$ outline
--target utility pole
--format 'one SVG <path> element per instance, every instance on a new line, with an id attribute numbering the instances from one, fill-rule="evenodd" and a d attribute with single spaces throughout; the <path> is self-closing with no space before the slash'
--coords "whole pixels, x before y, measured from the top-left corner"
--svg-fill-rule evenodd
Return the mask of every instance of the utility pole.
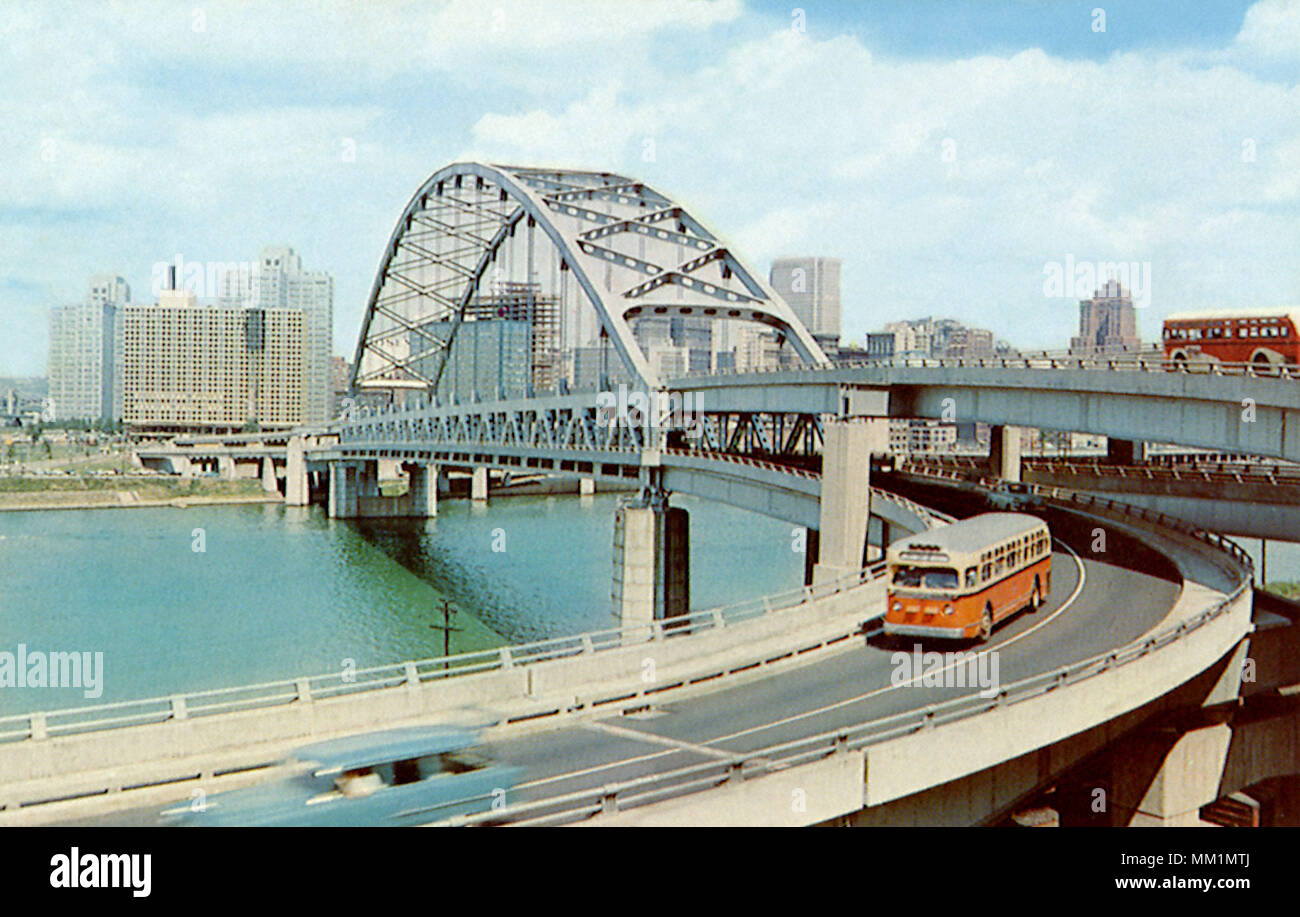
<path id="1" fill-rule="evenodd" d="M 444 620 L 443 624 L 433 624 L 427 625 L 432 629 L 444 631 L 444 658 L 450 657 L 450 635 L 452 631 L 459 631 L 462 629 L 451 625 L 451 617 L 458 612 L 451 607 L 448 600 L 445 597 L 442 601 L 442 611 Z M 446 664 L 449 669 L 449 663 Z"/>

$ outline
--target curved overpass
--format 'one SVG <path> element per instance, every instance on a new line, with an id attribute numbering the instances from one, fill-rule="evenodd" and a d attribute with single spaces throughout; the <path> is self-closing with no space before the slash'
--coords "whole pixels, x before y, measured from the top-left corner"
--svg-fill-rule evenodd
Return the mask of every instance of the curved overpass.
<path id="1" fill-rule="evenodd" d="M 1090 551 L 1100 517 L 1073 516 L 1051 509 L 1057 539 L 1051 600 L 1034 615 L 1017 618 L 979 652 L 999 658 L 1001 688 L 988 700 L 979 691 L 897 681 L 898 660 L 890 649 L 871 645 L 848 648 L 818 663 L 701 696 L 656 705 L 651 717 L 612 717 L 552 734 L 501 741 L 501 754 L 532 767 L 531 804 L 515 808 L 519 819 L 559 823 L 600 813 L 607 822 L 654 824 L 693 816 L 703 822 L 782 824 L 824 820 L 905 797 L 969 775 L 1133 711 L 1213 665 L 1249 631 L 1248 562 L 1242 557 L 1196 548 L 1182 535 L 1162 535 L 1111 519 L 1102 525 L 1111 541 L 1104 557 Z M 857 766 L 842 767 L 840 793 L 828 792 L 831 803 L 802 821 L 783 811 L 738 812 L 672 798 L 697 783 L 726 793 L 736 762 L 768 775 L 862 749 Z M 1202 646 L 1172 646 L 1198 620 Z M 864 766 L 867 779 L 855 806 L 852 791 L 862 780 Z M 1164 571 L 1150 546 L 1169 554 Z M 1157 643 L 1174 651 L 1157 660 Z M 1103 681 L 1124 682 L 1123 693 Z M 615 806 L 632 809 L 615 817 Z"/>
<path id="2" fill-rule="evenodd" d="M 1239 372 L 1199 373 L 1165 371 L 1160 364 L 1026 358 L 1022 360 L 931 360 L 783 372 L 679 377 L 667 382 L 673 392 L 698 396 L 708 412 L 765 413 L 860 413 L 853 400 L 868 402 L 865 413 L 1037 427 L 1093 433 L 1121 439 L 1162 442 L 1300 461 L 1300 384 L 1294 376 L 1257 375 L 1247 366 Z"/>
<path id="3" fill-rule="evenodd" d="M 811 823 L 862 812 L 971 775 L 1039 748 L 1071 740 L 1153 702 L 1221 661 L 1249 630 L 1249 561 L 1205 536 L 1195 538 L 1168 519 L 1148 518 L 1101 503 L 1065 502 L 1041 506 L 1052 520 L 1057 543 L 1051 599 L 1036 613 L 1011 620 L 982 652 L 998 660 L 997 691 L 899 682 L 897 650 L 845 639 L 840 620 L 861 622 L 878 614 L 884 585 L 875 581 L 847 592 L 834 620 L 813 616 L 753 648 L 763 654 L 744 664 L 734 653 L 724 665 L 703 656 L 664 671 L 673 684 L 644 685 L 637 663 L 627 678 L 604 682 L 549 675 L 550 667 L 581 664 L 567 659 L 539 663 L 527 682 L 539 691 L 531 712 L 515 706 L 514 722 L 489 731 L 499 756 L 528 768 L 517 803 L 493 816 L 523 823 L 580 821 L 597 814 L 596 822 Z M 151 822 L 157 810 L 146 807 L 100 820 Z M 790 811 L 790 779 L 809 791 L 807 808 Z M 1109 549 L 1103 556 L 1091 551 L 1097 527 L 1106 531 Z M 628 647 L 633 662 L 664 649 Z M 457 678 L 471 698 L 474 680 L 486 675 Z"/>

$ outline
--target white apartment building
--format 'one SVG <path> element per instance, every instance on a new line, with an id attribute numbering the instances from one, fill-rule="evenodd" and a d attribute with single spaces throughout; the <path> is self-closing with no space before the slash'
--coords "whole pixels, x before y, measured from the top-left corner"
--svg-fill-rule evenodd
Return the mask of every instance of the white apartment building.
<path id="1" fill-rule="evenodd" d="M 117 420 L 122 418 L 121 363 L 120 355 L 121 325 L 120 308 L 130 300 L 130 288 L 123 278 L 113 275 L 97 275 L 92 278 L 85 302 L 53 308 L 50 314 L 50 344 L 48 368 L 53 420 Z"/>
<path id="2" fill-rule="evenodd" d="M 303 310 L 200 306 L 191 292 L 164 290 L 157 305 L 131 305 L 122 309 L 123 417 L 133 427 L 158 430 L 238 430 L 254 419 L 262 428 L 294 426 L 303 423 L 307 406 L 304 380 L 306 315 Z"/>
<path id="3" fill-rule="evenodd" d="M 252 272 L 246 277 L 235 274 L 224 275 L 218 303 L 223 306 L 241 306 L 271 310 L 289 309 L 302 311 L 305 317 L 304 338 L 305 371 L 303 386 L 307 401 L 304 423 L 326 422 L 332 418 L 334 401 L 332 377 L 334 280 L 329 272 L 304 270 L 300 256 L 289 246 L 268 246 L 263 248 Z"/>

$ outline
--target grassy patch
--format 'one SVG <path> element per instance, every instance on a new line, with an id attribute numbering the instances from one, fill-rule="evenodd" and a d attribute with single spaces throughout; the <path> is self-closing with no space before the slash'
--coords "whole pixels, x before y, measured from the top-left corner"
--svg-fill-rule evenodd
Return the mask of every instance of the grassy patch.
<path id="1" fill-rule="evenodd" d="M 1277 582 L 1267 584 L 1264 588 L 1270 592 L 1285 598 L 1300 600 L 1300 582 Z"/>
<path id="2" fill-rule="evenodd" d="M 118 503 L 117 494 L 134 494 L 134 501 L 161 501 L 193 497 L 248 497 L 262 495 L 261 482 L 253 480 L 192 479 L 187 481 L 176 478 L 120 478 L 74 477 L 56 478 L 0 477 L 0 505 L 22 505 L 29 504 L 56 505 L 60 503 Z"/>

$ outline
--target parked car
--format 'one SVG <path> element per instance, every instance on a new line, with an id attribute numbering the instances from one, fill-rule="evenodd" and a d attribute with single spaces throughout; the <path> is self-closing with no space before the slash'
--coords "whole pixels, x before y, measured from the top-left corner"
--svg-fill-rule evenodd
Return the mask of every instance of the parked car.
<path id="1" fill-rule="evenodd" d="M 281 766 L 282 778 L 267 783 L 214 795 L 206 801 L 165 812 L 187 826 L 413 826 L 504 807 L 523 770 L 493 761 L 473 730 L 448 726 L 405 728 L 347 737 L 299 748 Z"/>

